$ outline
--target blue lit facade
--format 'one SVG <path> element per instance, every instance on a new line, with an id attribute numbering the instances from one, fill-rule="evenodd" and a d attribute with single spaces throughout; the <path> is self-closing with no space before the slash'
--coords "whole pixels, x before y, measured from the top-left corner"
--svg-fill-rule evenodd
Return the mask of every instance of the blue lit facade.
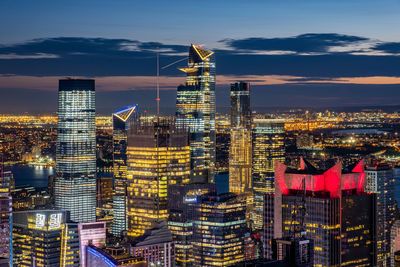
<path id="1" fill-rule="evenodd" d="M 95 80 L 68 79 L 59 81 L 58 109 L 58 127 L 56 161 L 55 198 L 55 205 L 57 209 L 66 210 L 70 211 L 71 220 L 77 222 L 89 222 L 96 221 L 96 137 L 95 114 Z"/>
<path id="2" fill-rule="evenodd" d="M 189 51 L 188 67 L 179 69 L 187 74 L 186 80 L 186 84 L 178 87 L 177 92 L 177 100 L 176 104 L 177 110 L 176 114 L 178 127 L 183 127 L 189 130 L 190 134 L 191 164 L 192 173 L 190 181 L 203 183 L 212 182 L 214 178 L 215 164 L 215 142 L 216 138 L 215 127 L 215 114 L 216 110 L 215 89 L 215 57 L 213 52 L 192 44 Z"/>

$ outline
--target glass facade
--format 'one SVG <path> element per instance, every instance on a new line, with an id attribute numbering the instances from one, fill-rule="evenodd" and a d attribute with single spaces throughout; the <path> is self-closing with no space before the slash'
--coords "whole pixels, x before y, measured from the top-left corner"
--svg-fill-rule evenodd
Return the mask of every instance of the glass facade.
<path id="1" fill-rule="evenodd" d="M 115 236 L 120 236 L 121 232 L 128 229 L 127 216 L 127 141 L 128 131 L 130 123 L 136 121 L 138 118 L 138 106 L 132 106 L 119 111 L 113 114 L 113 162 L 114 180 L 113 215 L 112 234 Z"/>
<path id="2" fill-rule="evenodd" d="M 96 221 L 96 138 L 95 115 L 95 84 L 94 80 L 83 80 L 68 79 L 59 81 L 58 110 L 58 129 L 56 159 L 55 202 L 56 208 L 70 211 L 72 220 L 76 222 L 85 222 Z"/>
<path id="3" fill-rule="evenodd" d="M 263 199 L 263 195 L 266 193 L 274 193 L 274 181 L 275 161 L 284 163 L 285 157 L 284 130 L 284 122 L 279 120 L 255 119 L 252 134 L 252 174 L 254 194 L 254 202 L 253 225 L 255 229 L 262 229 Z"/>
<path id="4" fill-rule="evenodd" d="M 12 174 L 8 171 L 4 171 L 0 165 L 0 258 L 5 258 L 8 262 L 12 257 L 12 252 L 10 249 L 12 246 L 12 237 L 11 233 L 12 221 L 12 200 L 10 188 L 11 188 L 11 180 Z"/>
<path id="5" fill-rule="evenodd" d="M 48 210 L 36 210 L 30 211 L 15 212 L 13 215 L 13 262 L 14 266 L 64 266 L 61 255 L 62 247 L 62 232 L 68 219 L 68 215 L 66 211 Z M 75 254 L 69 252 L 69 257 L 74 258 L 79 257 L 75 249 Z M 68 265 L 71 266 L 79 266 L 79 264 L 75 265 Z"/>
<path id="6" fill-rule="evenodd" d="M 231 266 L 244 261 L 245 252 L 244 247 L 244 243 L 246 227 L 246 201 L 244 197 L 231 193 L 217 195 L 215 194 L 206 194 L 200 197 L 195 205 L 194 218 L 193 249 L 194 266 Z"/>
<path id="7" fill-rule="evenodd" d="M 189 183 L 190 177 L 190 151 L 187 133 L 184 129 L 177 129 L 172 121 L 168 120 L 164 121 L 145 122 L 140 125 L 138 124 L 129 131 L 128 137 L 127 160 L 128 169 L 127 180 L 128 208 L 128 236 L 139 236 L 144 234 L 145 230 L 150 229 L 155 222 L 168 219 L 167 206 L 167 186 L 173 184 L 185 184 Z"/>
<path id="8" fill-rule="evenodd" d="M 379 165 L 375 166 L 370 166 L 366 168 L 366 174 L 367 178 L 366 187 L 366 192 L 375 193 L 377 198 L 376 211 L 377 222 L 376 243 L 377 266 L 390 266 L 391 236 L 391 229 L 395 219 L 395 181 L 393 169 L 387 165 Z"/>
<path id="9" fill-rule="evenodd" d="M 251 114 L 250 91 L 250 84 L 246 82 L 231 83 L 230 95 L 231 103 L 231 128 L 240 128 L 251 129 Z"/>
<path id="10" fill-rule="evenodd" d="M 231 142 L 229 160 L 229 191 L 237 194 L 241 194 L 246 192 L 249 193 L 252 188 L 251 169 L 252 159 L 251 152 L 252 154 L 251 137 L 251 120 L 250 97 L 250 88 L 248 83 L 241 82 L 231 84 Z"/>
<path id="11" fill-rule="evenodd" d="M 194 205 L 200 196 L 207 193 L 216 192 L 216 184 L 189 184 L 185 185 L 168 185 L 168 212 L 169 216 L 168 221 L 168 226 L 171 232 L 173 240 L 175 244 L 175 262 L 176 266 L 192 266 L 193 262 L 193 231 L 194 209 Z"/>
<path id="12" fill-rule="evenodd" d="M 178 127 L 188 129 L 190 133 L 189 134 L 191 157 L 191 170 L 192 168 L 191 178 L 192 182 L 198 182 L 205 183 L 213 181 L 215 168 L 215 139 L 216 141 L 215 124 L 216 101 L 215 98 L 215 57 L 213 52 L 192 44 L 189 51 L 188 67 L 179 69 L 187 74 L 186 81 L 186 85 L 179 86 L 177 90 L 176 114 Z"/>
<path id="13" fill-rule="evenodd" d="M 375 242 L 376 216 L 375 218 L 376 194 L 364 193 L 365 185 L 365 174 L 362 160 L 353 169 L 348 168 L 343 170 L 340 162 L 327 163 L 326 169 L 316 169 L 306 162 L 302 161 L 300 170 L 292 169 L 278 162 L 275 179 L 277 184 L 273 202 L 269 200 L 272 195 L 268 195 L 266 204 L 273 205 L 273 212 L 265 212 L 265 217 L 264 221 L 266 229 L 270 227 L 270 222 L 273 221 L 275 237 L 297 237 L 305 232 L 306 238 L 312 239 L 314 244 L 314 266 L 376 266 L 376 256 L 374 252 Z M 270 238 L 270 234 L 264 242 L 267 255 Z M 269 217 L 274 213 L 273 218 Z"/>

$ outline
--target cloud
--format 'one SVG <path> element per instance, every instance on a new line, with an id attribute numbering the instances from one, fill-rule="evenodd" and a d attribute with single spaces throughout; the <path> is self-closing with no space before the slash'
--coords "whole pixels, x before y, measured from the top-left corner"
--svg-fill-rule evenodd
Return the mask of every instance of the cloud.
<path id="1" fill-rule="evenodd" d="M 235 39 L 227 39 L 220 41 L 233 50 L 250 51 L 290 51 L 294 53 L 327 53 L 336 47 L 341 47 L 370 40 L 367 38 L 333 33 L 321 34 L 314 34 L 310 33 L 308 34 L 304 34 L 293 37 L 279 38 L 250 38 L 233 40 Z"/>
<path id="2" fill-rule="evenodd" d="M 0 59 L 35 59 L 52 58 L 59 58 L 59 56 L 54 54 L 40 53 L 35 54 L 31 55 L 18 55 L 14 53 L 9 53 L 11 54 L 0 54 Z"/>
<path id="3" fill-rule="evenodd" d="M 400 99 L 400 91 L 392 89 L 400 87 L 398 68 L 400 64 L 400 43 L 387 43 L 362 37 L 334 34 L 306 34 L 297 36 L 284 38 L 252 38 L 223 40 L 224 48 L 215 49 L 205 46 L 215 51 L 217 68 L 217 94 L 222 94 L 218 99 L 218 104 L 229 105 L 229 84 L 239 80 L 249 81 L 257 95 L 255 103 L 270 105 L 295 105 L 296 101 L 302 105 L 328 105 L 334 103 L 350 105 L 352 103 L 392 103 Z M 161 70 L 161 88 L 167 99 L 170 106 L 174 105 L 176 87 L 185 82 L 185 75 L 175 68 L 186 65 L 188 45 L 162 43 L 158 42 L 142 42 L 137 40 L 69 37 L 35 39 L 24 43 L 0 45 L 0 89 L 15 90 L 24 89 L 34 91 L 57 92 L 57 80 L 67 76 L 96 78 L 96 90 L 104 96 L 113 97 L 113 104 L 108 104 L 109 110 L 114 103 L 124 102 L 126 95 L 135 95 L 134 99 L 144 102 L 144 96 L 150 97 L 152 104 L 155 85 L 156 63 L 156 52 L 160 52 L 160 66 L 166 66 L 176 61 L 182 61 Z M 356 90 L 357 94 L 353 94 L 350 90 Z"/>
<path id="4" fill-rule="evenodd" d="M 400 42 L 390 42 L 386 43 L 381 43 L 374 47 L 375 50 L 381 51 L 386 53 L 395 54 L 399 54 L 400 56 Z"/>

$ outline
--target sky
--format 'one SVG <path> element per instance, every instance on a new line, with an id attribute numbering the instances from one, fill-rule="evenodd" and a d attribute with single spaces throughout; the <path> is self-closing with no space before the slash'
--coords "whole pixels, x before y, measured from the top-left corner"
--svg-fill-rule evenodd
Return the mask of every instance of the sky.
<path id="1" fill-rule="evenodd" d="M 161 106 L 165 112 L 173 113 L 177 86 L 184 83 L 184 74 L 175 68 L 184 66 L 189 44 L 194 43 L 215 51 L 217 66 L 217 105 L 219 109 L 229 106 L 229 83 L 239 80 L 249 81 L 252 86 L 252 105 L 255 109 L 265 107 L 312 107 L 325 108 L 343 106 L 372 106 L 395 105 L 400 104 L 400 15 L 400 0 L 373 1 L 369 0 L 303 1 L 288 0 L 216 1 L 143 1 L 121 0 L 51 1 L 41 0 L 37 1 L 1 0 L 0 8 L 0 113 L 16 113 L 29 112 L 42 113 L 57 112 L 57 80 L 64 77 L 88 77 L 96 79 L 97 112 L 107 114 L 127 105 L 138 104 L 148 110 L 154 110 L 156 61 L 155 51 L 159 48 L 161 67 L 182 59 L 184 60 L 161 71 Z"/>

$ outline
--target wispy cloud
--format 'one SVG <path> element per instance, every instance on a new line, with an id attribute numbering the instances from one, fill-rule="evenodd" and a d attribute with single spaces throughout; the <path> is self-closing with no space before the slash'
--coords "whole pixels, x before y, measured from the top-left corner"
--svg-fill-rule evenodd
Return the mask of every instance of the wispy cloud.
<path id="1" fill-rule="evenodd" d="M 38 53 L 29 55 L 25 54 L 19 54 L 11 53 L 9 54 L 0 54 L 0 59 L 11 59 L 9 60 L 16 59 L 44 59 L 59 58 L 59 56 L 55 54 L 42 53 Z"/>

